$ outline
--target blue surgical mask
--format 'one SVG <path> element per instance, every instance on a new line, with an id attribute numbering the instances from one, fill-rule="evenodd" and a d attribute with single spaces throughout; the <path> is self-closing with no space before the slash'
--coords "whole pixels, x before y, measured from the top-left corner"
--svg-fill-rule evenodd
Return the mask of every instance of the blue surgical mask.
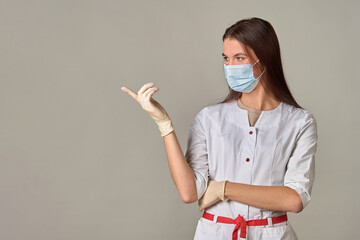
<path id="1" fill-rule="evenodd" d="M 263 71 L 258 78 L 254 77 L 253 67 L 259 60 L 254 64 L 230 65 L 228 65 L 224 64 L 224 67 L 225 77 L 227 80 L 228 84 L 234 91 L 241 92 L 245 92 L 249 93 L 250 92 L 255 88 L 259 81 L 261 76 L 266 70 Z"/>

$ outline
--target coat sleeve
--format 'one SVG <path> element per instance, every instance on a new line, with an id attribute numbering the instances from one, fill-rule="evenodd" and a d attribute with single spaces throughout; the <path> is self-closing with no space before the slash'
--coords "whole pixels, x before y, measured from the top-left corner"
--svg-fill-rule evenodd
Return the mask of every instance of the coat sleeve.
<path id="1" fill-rule="evenodd" d="M 206 129 L 205 124 L 207 108 L 203 108 L 195 117 L 190 127 L 187 142 L 187 146 L 186 150 L 185 155 L 186 160 L 193 171 L 195 176 L 195 180 L 197 192 L 198 200 L 202 197 L 205 192 L 207 187 L 209 174 L 208 171 L 208 154 L 206 140 Z"/>
<path id="2" fill-rule="evenodd" d="M 310 201 L 312 188 L 315 177 L 315 156 L 317 149 L 317 124 L 316 120 L 311 113 L 307 113 L 304 123 L 300 131 L 297 136 L 295 146 L 291 154 L 290 158 L 288 162 L 284 180 L 284 185 L 293 189 L 300 195 L 303 205 L 303 209 L 307 206 Z"/>

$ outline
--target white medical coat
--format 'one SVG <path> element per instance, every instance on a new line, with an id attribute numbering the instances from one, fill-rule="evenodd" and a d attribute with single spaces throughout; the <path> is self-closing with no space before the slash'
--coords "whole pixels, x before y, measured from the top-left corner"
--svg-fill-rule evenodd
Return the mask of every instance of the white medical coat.
<path id="1" fill-rule="evenodd" d="M 227 180 L 231 182 L 255 185 L 270 186 L 287 186 L 293 189 L 300 195 L 304 209 L 310 200 L 310 196 L 315 175 L 315 155 L 317 148 L 317 124 L 312 112 L 282 102 L 273 110 L 263 111 L 253 127 L 249 125 L 247 110 L 241 109 L 235 100 L 230 102 L 216 104 L 204 107 L 195 117 L 190 127 L 185 154 L 186 159 L 195 174 L 198 199 L 200 199 L 206 190 L 209 179 L 217 181 Z M 235 219 L 239 214 L 246 220 L 261 219 L 283 215 L 287 212 L 262 209 L 230 200 L 226 202 L 221 201 L 205 209 L 208 213 Z M 289 221 L 269 226 L 247 226 L 247 239 L 251 240 L 268 239 L 284 239 L 289 240 L 298 239 Z M 217 223 L 200 217 L 193 240 L 231 240 L 235 224 Z"/>

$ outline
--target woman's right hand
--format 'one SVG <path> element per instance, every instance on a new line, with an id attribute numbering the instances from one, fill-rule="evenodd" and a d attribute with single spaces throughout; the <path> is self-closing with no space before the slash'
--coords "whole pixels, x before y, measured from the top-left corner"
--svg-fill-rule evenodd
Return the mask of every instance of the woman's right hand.
<path id="1" fill-rule="evenodd" d="M 169 116 L 163 107 L 156 101 L 151 96 L 160 88 L 154 87 L 154 83 L 147 83 L 140 88 L 140 90 L 136 93 L 129 89 L 125 87 L 120 88 L 122 91 L 126 92 L 136 100 L 141 106 L 155 121 L 159 127 L 160 132 L 162 137 L 168 134 L 174 130 L 171 120 Z"/>

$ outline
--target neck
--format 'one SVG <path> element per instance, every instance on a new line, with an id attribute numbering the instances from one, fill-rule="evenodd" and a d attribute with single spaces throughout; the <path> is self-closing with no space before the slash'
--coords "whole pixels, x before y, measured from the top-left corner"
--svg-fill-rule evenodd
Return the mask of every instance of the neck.
<path id="1" fill-rule="evenodd" d="M 257 109 L 261 111 L 266 111 L 275 109 L 280 103 L 280 101 L 274 98 L 268 94 L 266 94 L 265 90 L 260 83 L 256 87 L 252 92 L 248 93 L 243 92 L 241 97 L 240 100 L 245 106 L 252 108 Z"/>

